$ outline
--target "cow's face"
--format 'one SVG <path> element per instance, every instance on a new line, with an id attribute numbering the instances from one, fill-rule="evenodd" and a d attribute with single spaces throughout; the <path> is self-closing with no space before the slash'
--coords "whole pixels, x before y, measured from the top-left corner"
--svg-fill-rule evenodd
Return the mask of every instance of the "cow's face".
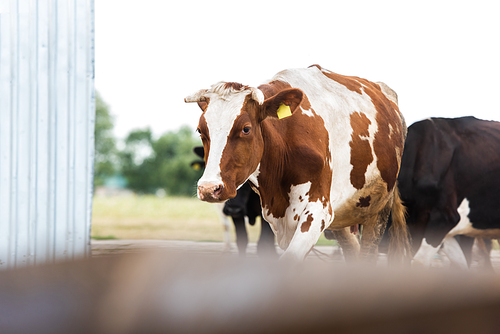
<path id="1" fill-rule="evenodd" d="M 294 89 L 287 90 L 286 94 L 278 94 L 264 101 L 264 94 L 258 89 L 235 83 L 227 83 L 223 82 L 213 85 L 209 90 L 202 90 L 186 98 L 184 102 L 197 102 L 203 112 L 200 118 L 198 128 L 204 147 L 206 166 L 203 176 L 198 182 L 198 197 L 202 200 L 210 202 L 220 202 L 235 197 L 238 189 L 258 167 L 264 148 L 263 139 L 260 123 L 268 116 L 276 117 L 277 108 L 283 103 L 290 106 L 293 111 L 299 104 L 302 99 L 302 91 Z"/>

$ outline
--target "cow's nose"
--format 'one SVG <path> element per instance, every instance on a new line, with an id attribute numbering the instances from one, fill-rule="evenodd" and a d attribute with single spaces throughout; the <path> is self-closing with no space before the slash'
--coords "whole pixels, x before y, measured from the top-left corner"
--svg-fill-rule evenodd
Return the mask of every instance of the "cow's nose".
<path id="1" fill-rule="evenodd" d="M 240 207 L 236 207 L 225 205 L 223 209 L 223 213 L 228 216 L 239 216 L 243 215 L 243 209 Z"/>
<path id="2" fill-rule="evenodd" d="M 198 186 L 198 196 L 200 200 L 205 201 L 211 202 L 215 202 L 219 201 L 224 187 L 222 183 L 203 183 Z"/>

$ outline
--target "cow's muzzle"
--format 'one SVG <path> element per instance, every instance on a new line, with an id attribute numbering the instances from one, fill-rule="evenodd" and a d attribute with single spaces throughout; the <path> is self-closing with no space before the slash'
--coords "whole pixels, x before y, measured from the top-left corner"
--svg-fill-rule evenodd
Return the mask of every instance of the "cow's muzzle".
<path id="1" fill-rule="evenodd" d="M 212 202 L 220 202 L 221 200 L 220 198 L 222 194 L 224 187 L 222 183 L 204 183 L 199 185 L 198 186 L 198 198 L 203 201 Z"/>

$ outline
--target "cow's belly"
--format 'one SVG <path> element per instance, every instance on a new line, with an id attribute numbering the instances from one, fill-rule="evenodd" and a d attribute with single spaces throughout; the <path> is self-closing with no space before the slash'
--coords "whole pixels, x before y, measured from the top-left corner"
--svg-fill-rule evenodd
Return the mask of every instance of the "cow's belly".
<path id="1" fill-rule="evenodd" d="M 478 229 L 474 228 L 473 224 L 469 222 L 469 223 L 461 225 L 457 225 L 452 231 L 450 231 L 449 235 L 454 236 L 459 235 L 463 235 L 471 237 L 480 238 L 478 237 L 495 239 L 500 238 L 500 228 L 482 229 Z"/>
<path id="2" fill-rule="evenodd" d="M 500 228 L 494 228 L 497 226 L 492 226 L 492 228 L 483 228 L 479 229 L 474 227 L 474 222 L 471 222 L 468 216 L 470 212 L 469 201 L 466 199 L 464 199 L 457 210 L 460 216 L 460 222 L 447 234 L 450 236 L 463 235 L 473 237 L 494 238 L 492 239 L 500 238 Z"/>
<path id="3" fill-rule="evenodd" d="M 333 230 L 338 230 L 358 224 L 364 224 L 368 221 L 373 221 L 373 219 L 368 219 L 375 216 L 387 206 L 390 199 L 391 199 L 392 193 L 387 191 L 387 184 L 379 178 L 371 181 L 369 185 L 360 190 L 354 190 L 353 193 L 347 196 L 340 201 L 333 203 L 334 218 L 328 229 Z"/>

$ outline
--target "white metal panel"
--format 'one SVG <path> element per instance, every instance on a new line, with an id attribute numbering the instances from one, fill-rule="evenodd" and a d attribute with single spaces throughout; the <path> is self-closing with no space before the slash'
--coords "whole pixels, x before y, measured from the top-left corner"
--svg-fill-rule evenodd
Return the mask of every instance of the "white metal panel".
<path id="1" fill-rule="evenodd" d="M 0 15 L 0 268 L 16 267 L 86 256 L 90 254 L 90 230 L 91 214 L 95 110 L 94 101 L 94 0 L 12 0 L 7 4 L 1 0 Z"/>

